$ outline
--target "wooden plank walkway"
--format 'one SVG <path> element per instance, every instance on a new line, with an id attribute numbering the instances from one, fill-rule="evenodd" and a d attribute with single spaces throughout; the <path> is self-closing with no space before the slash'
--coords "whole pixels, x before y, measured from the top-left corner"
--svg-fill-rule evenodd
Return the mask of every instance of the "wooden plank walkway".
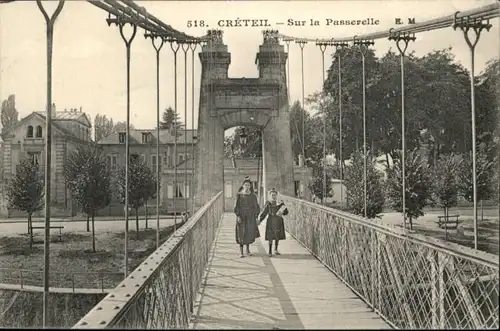
<path id="1" fill-rule="evenodd" d="M 287 240 L 280 242 L 279 250 L 283 255 L 270 257 L 267 254 L 267 244 L 264 240 L 265 222 L 260 226 L 261 236 L 251 247 L 253 256 L 240 258 L 238 246 L 235 242 L 235 216 L 229 213 L 225 213 L 221 224 L 199 299 L 195 306 L 190 328 L 197 329 L 274 329 L 391 329 L 388 325 L 333 274 L 316 259 L 300 244 L 287 233 Z"/>

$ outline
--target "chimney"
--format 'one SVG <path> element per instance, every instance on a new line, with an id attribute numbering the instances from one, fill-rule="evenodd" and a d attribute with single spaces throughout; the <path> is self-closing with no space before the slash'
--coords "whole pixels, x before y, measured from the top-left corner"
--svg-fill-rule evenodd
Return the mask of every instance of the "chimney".
<path id="1" fill-rule="evenodd" d="M 54 116 L 55 116 L 56 112 L 56 107 L 55 103 L 53 103 L 51 109 L 51 115 Z"/>
<path id="2" fill-rule="evenodd" d="M 80 106 L 80 112 L 82 112 L 82 106 Z"/>
<path id="3" fill-rule="evenodd" d="M 303 155 L 299 155 L 298 158 L 298 166 L 300 167 L 304 167 L 304 157 Z"/>

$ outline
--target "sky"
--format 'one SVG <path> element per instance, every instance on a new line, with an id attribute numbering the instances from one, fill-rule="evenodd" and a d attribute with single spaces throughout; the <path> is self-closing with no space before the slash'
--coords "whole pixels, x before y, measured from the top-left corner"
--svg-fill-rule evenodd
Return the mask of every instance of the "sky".
<path id="1" fill-rule="evenodd" d="M 187 27 L 188 21 L 202 20 L 212 28 L 217 28 L 218 20 L 253 19 L 268 19 L 272 28 L 290 36 L 316 38 L 338 38 L 385 30 L 395 26 L 395 18 L 414 18 L 418 22 L 493 3 L 495 0 L 438 0 L 292 1 L 136 1 L 150 13 L 175 28 L 193 36 L 200 36 L 206 33 L 207 27 Z M 92 119 L 99 112 L 122 122 L 126 117 L 126 49 L 117 26 L 107 27 L 107 13 L 85 1 L 67 1 L 55 25 L 53 71 L 53 99 L 58 110 L 81 107 Z M 44 19 L 34 0 L 0 5 L 0 100 L 6 99 L 11 94 L 16 94 L 16 105 L 21 119 L 33 111 L 42 111 L 46 102 L 46 36 Z M 139 29 L 131 47 L 131 123 L 138 129 L 154 128 L 156 124 L 156 56 L 150 39 L 144 39 L 144 31 Z M 224 27 L 224 41 L 231 55 L 230 77 L 258 77 L 258 72 L 254 60 L 262 39 L 262 27 Z M 417 34 L 417 40 L 409 45 L 408 51 L 415 51 L 419 57 L 437 49 L 452 47 L 457 61 L 470 70 L 470 53 L 462 33 L 449 28 Z M 188 51 L 188 87 L 187 118 L 184 117 L 184 51 L 177 54 L 178 113 L 189 129 L 197 126 L 200 66 L 197 47 L 195 62 L 195 120 L 191 119 L 191 51 Z M 321 52 L 314 42 L 304 47 L 304 92 L 306 96 L 320 90 L 322 82 Z M 160 104 L 161 110 L 174 105 L 174 74 L 173 53 L 167 43 L 160 52 Z M 476 73 L 482 71 L 488 61 L 499 56 L 499 20 L 495 18 L 491 32 L 483 32 L 476 48 Z M 302 92 L 300 47 L 296 44 L 290 43 L 290 100 L 300 100 Z M 380 22 L 375 26 L 324 26 L 327 18 L 338 19 L 361 19 L 372 18 Z M 382 56 L 391 48 L 396 51 L 395 43 L 381 39 L 372 46 L 377 56 Z M 274 24 L 289 20 L 320 20 L 321 26 L 290 26 Z M 45 1 L 46 10 L 51 14 L 58 3 Z M 326 50 L 325 69 L 329 67 L 332 48 Z"/>

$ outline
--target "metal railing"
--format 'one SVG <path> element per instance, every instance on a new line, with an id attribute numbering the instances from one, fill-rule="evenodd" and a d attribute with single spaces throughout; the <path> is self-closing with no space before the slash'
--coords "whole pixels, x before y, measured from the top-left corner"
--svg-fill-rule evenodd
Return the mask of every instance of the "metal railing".
<path id="1" fill-rule="evenodd" d="M 99 289 L 103 292 L 117 286 L 123 279 L 123 272 L 75 272 L 71 273 L 59 272 L 50 272 L 50 282 L 49 286 L 53 288 L 67 288 L 72 289 L 74 293 L 76 289 Z M 2 283 L 7 286 L 12 285 L 19 285 L 22 290 L 29 286 L 39 287 L 43 287 L 43 270 L 14 269 L 8 268 L 0 268 L 0 287 Z"/>
<path id="2" fill-rule="evenodd" d="M 291 197 L 283 197 L 290 213 L 285 222 L 287 231 L 300 242 L 326 266 L 392 326 L 396 328 L 439 329 L 497 329 L 499 325 L 499 265 L 498 256 L 407 231 L 378 224 L 354 215 Z"/>
<path id="3" fill-rule="evenodd" d="M 212 246 L 223 214 L 224 202 L 222 192 L 220 192 L 201 208 L 157 250 L 153 253 L 95 307 L 72 328 L 166 329 L 188 327 L 193 308 L 202 280 Z"/>

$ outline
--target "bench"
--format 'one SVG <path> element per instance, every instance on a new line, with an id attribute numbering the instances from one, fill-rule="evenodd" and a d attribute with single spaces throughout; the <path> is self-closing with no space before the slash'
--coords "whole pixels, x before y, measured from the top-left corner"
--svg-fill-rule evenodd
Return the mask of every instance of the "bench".
<path id="1" fill-rule="evenodd" d="M 459 219 L 460 215 L 449 215 L 447 216 L 438 216 L 438 221 L 435 223 L 437 223 L 439 228 L 440 228 L 449 229 L 447 228 L 455 229 L 458 227 Z"/>
<path id="2" fill-rule="evenodd" d="M 62 242 L 62 229 L 64 229 L 64 226 L 50 226 L 50 229 L 59 229 L 59 235 L 58 233 L 59 241 Z M 31 226 L 31 234 L 33 230 L 34 229 L 45 229 L 45 226 Z"/>

